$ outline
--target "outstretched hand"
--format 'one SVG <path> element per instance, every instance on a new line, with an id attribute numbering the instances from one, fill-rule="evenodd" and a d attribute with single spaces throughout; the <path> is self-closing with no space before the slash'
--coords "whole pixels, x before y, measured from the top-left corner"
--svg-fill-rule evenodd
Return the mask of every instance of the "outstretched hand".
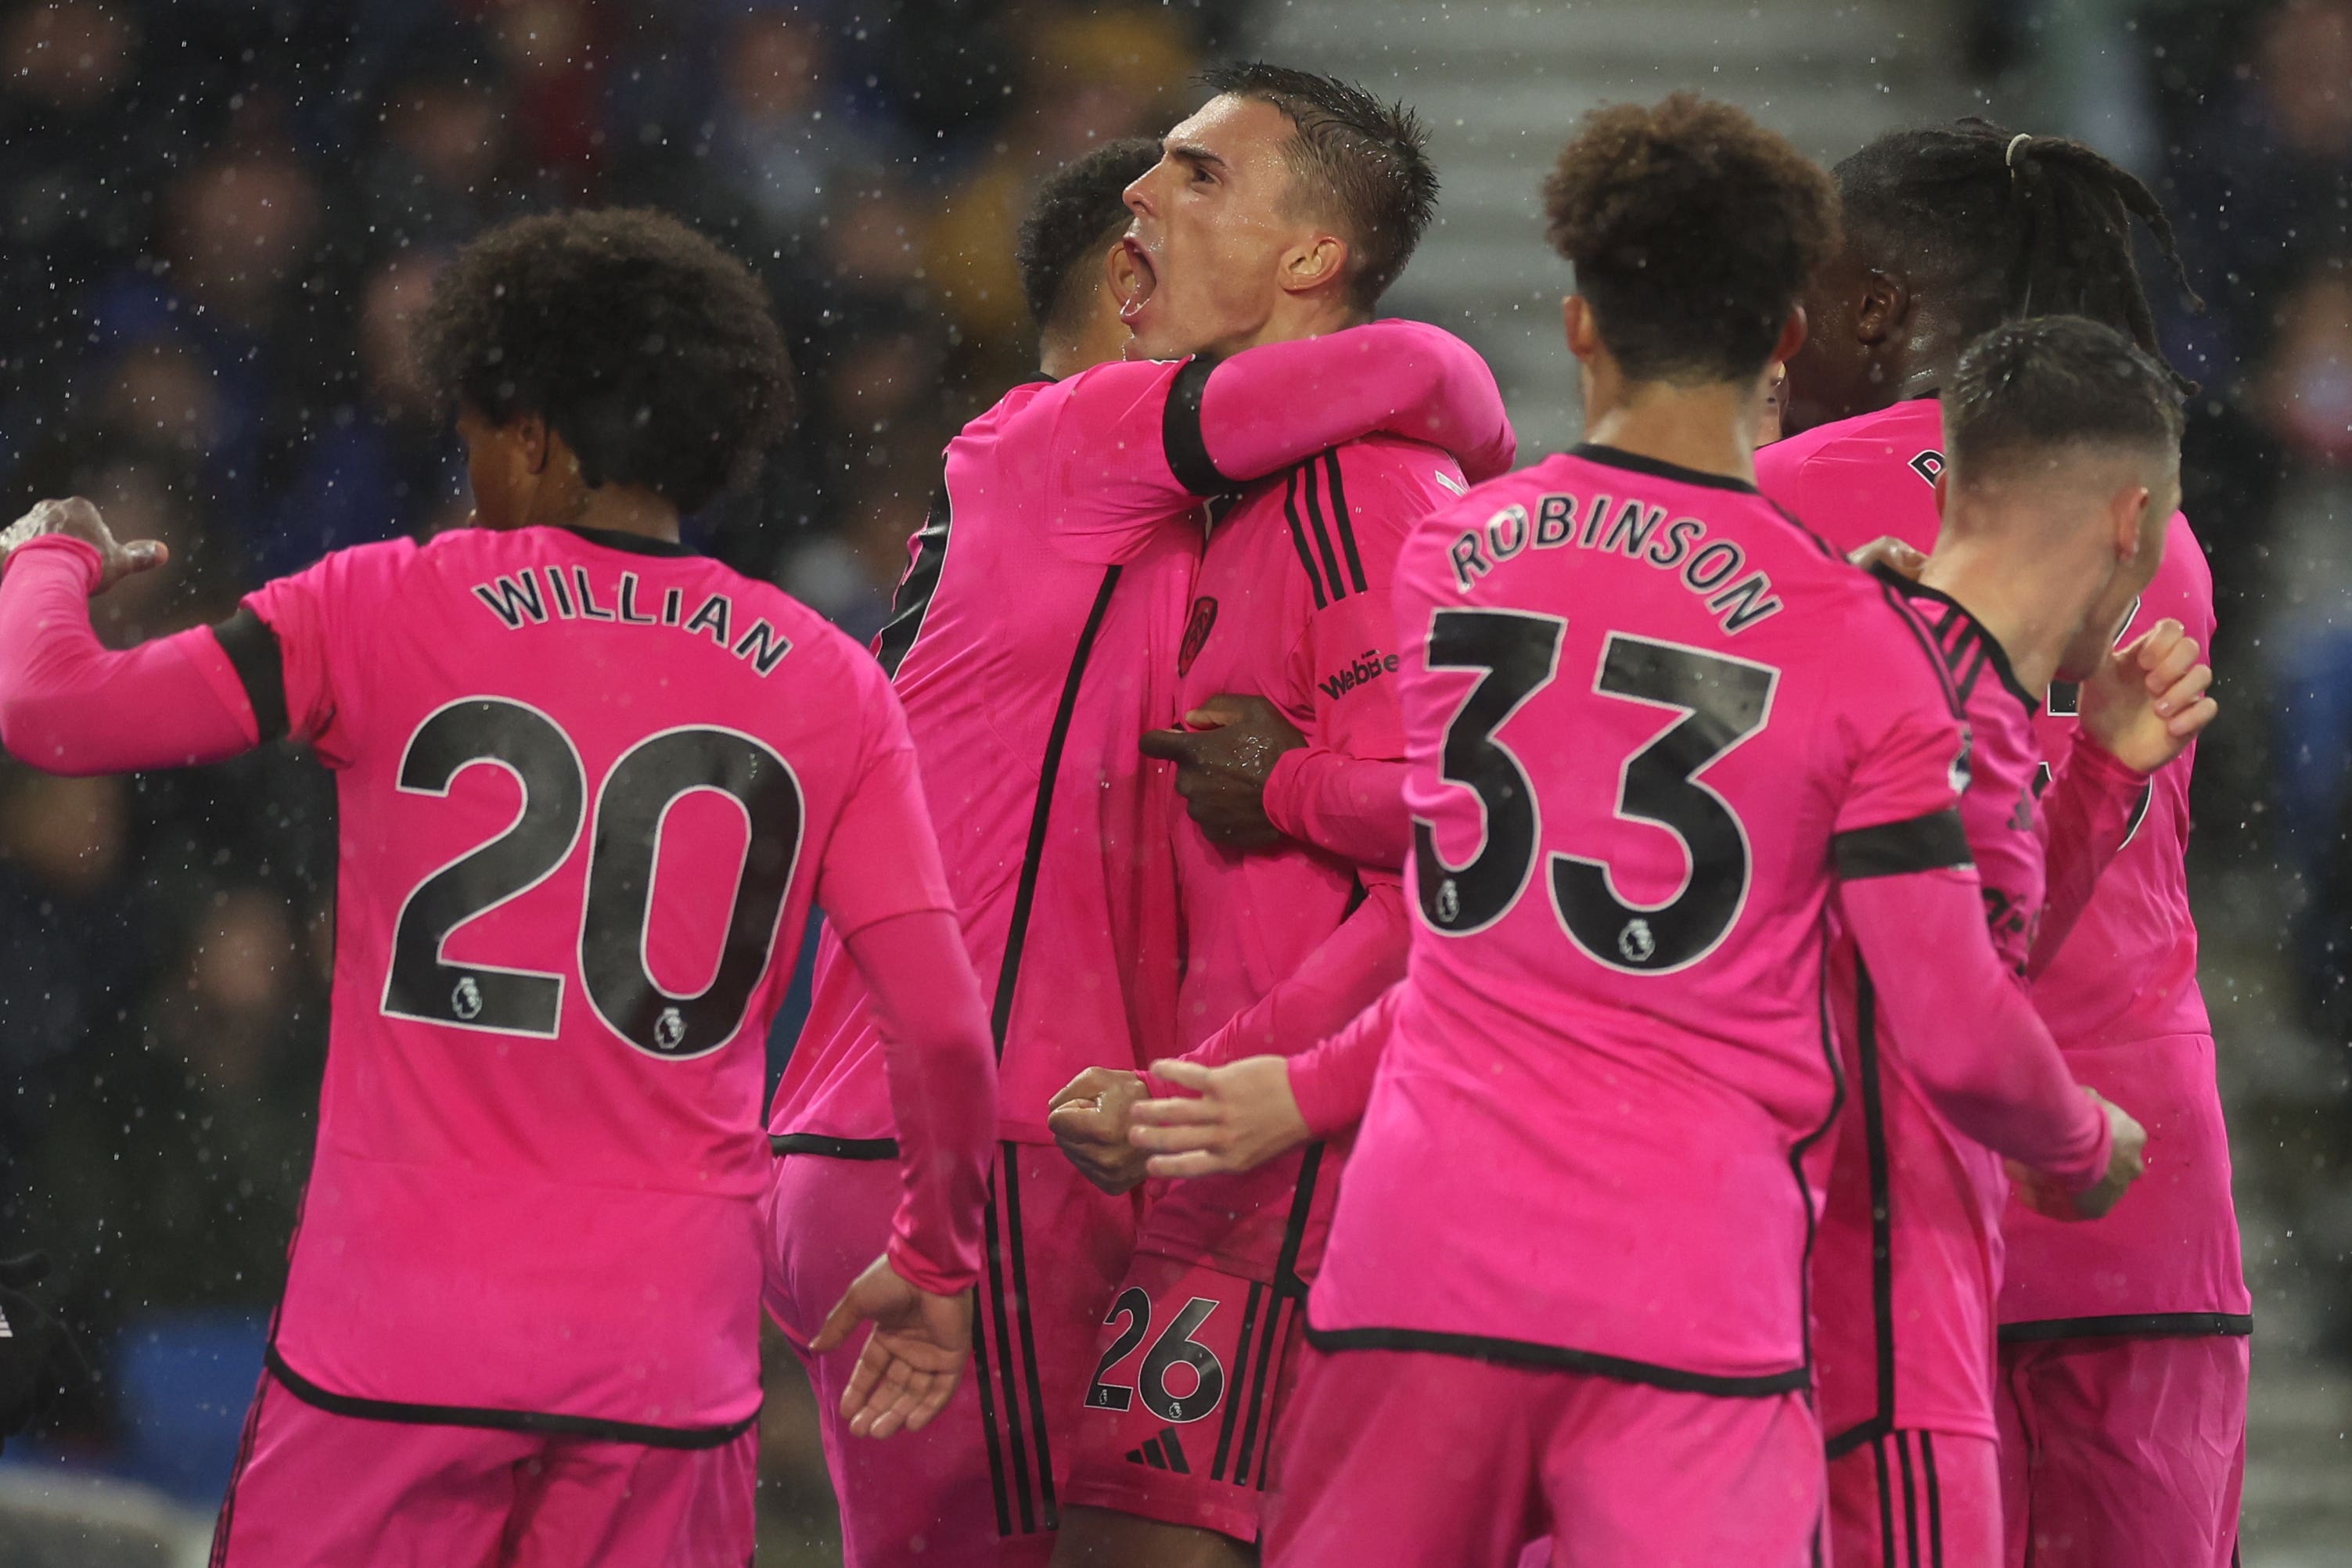
<path id="1" fill-rule="evenodd" d="M 2199 659 L 2200 646 L 2176 619 L 2161 619 L 2129 645 L 2111 651 L 2081 688 L 2079 711 L 2082 729 L 2112 755 L 2139 773 L 2152 773 L 2177 758 L 2218 713 L 2217 704 L 2208 694 L 2212 670 Z"/>
<path id="2" fill-rule="evenodd" d="M 1268 1055 L 1244 1058 L 1214 1068 L 1179 1059 L 1153 1063 L 1153 1073 L 1199 1097 L 1144 1100 L 1130 1108 L 1129 1137 L 1135 1147 L 1151 1152 L 1148 1172 L 1156 1178 L 1183 1178 L 1246 1171 L 1309 1141 L 1312 1136 L 1290 1087 L 1287 1058 Z"/>
<path id="3" fill-rule="evenodd" d="M 968 1290 L 950 1297 L 925 1292 L 899 1275 L 885 1255 L 867 1268 L 833 1309 L 810 1348 L 821 1354 L 843 1345 L 861 1321 L 875 1324 L 843 1396 L 841 1409 L 854 1436 L 885 1438 L 902 1428 L 919 1432 L 946 1407 L 971 1350 L 972 1298 Z"/>
<path id="4" fill-rule="evenodd" d="M 1284 837 L 1264 813 L 1263 792 L 1276 763 L 1284 752 L 1305 745 L 1304 736 L 1279 709 L 1263 696 L 1223 693 L 1183 716 L 1186 728 L 1152 731 L 1144 735 L 1139 746 L 1146 756 L 1177 763 L 1176 788 L 1192 818 L 1212 841 L 1236 849 L 1263 849 L 1283 842 Z"/>
<path id="5" fill-rule="evenodd" d="M 43 500 L 0 534 L 0 569 L 19 545 L 37 537 L 55 535 L 79 539 L 97 548 L 101 558 L 101 574 L 92 595 L 101 594 L 125 576 L 163 565 L 169 559 L 168 547 L 160 541 L 139 540 L 127 542 L 116 542 L 95 504 L 78 497 L 60 500 Z"/>

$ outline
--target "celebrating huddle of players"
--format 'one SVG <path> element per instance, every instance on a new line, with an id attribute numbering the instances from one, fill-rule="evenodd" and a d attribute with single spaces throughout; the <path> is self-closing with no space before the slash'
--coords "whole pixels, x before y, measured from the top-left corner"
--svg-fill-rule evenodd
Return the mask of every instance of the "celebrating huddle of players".
<path id="1" fill-rule="evenodd" d="M 738 1564 L 750 1559 L 762 1302 L 818 1387 L 847 1563 L 866 1568 L 999 1565 L 2007 1565 L 2222 1568 L 2234 1555 L 2250 1325 L 2182 868 L 2189 745 L 2210 719 L 2210 582 L 2178 503 L 2182 385 L 2156 355 L 2130 220 L 2170 234 L 2139 184 L 2083 146 L 1969 123 L 1882 138 L 1828 175 L 1737 110 L 1687 95 L 1590 115 L 1544 186 L 1587 440 L 1524 468 L 1492 375 L 1457 338 L 1372 312 L 1433 215 L 1438 185 L 1412 114 L 1308 72 L 1238 66 L 1163 142 L 1112 142 L 1047 181 L 1021 242 L 1043 373 L 965 428 L 870 654 L 781 593 L 685 551 L 678 532 L 791 419 L 790 366 L 757 285 L 716 248 L 655 214 L 577 212 L 522 220 L 467 247 L 440 280 L 420 345 L 467 441 L 478 527 L 339 552 L 252 595 L 233 619 L 117 654 L 97 645 L 85 601 L 163 551 L 115 541 L 86 501 L 44 502 L 0 540 L 0 738 L 19 759 L 66 773 L 197 763 L 290 735 L 338 773 L 341 850 L 332 1033 L 316 1160 L 215 1563 Z M 760 1137 L 762 1052 L 812 904 L 824 910 L 811 1014 Z M 1782 365 L 1790 438 L 1755 447 Z"/>

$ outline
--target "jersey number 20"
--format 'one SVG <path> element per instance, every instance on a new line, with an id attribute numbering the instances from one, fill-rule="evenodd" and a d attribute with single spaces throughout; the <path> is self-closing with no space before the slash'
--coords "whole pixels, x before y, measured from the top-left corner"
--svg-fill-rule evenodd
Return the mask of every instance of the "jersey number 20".
<path id="1" fill-rule="evenodd" d="M 1721 941 L 1738 916 L 1751 877 L 1747 831 L 1731 806 L 1697 775 L 1766 724 L 1778 676 L 1770 668 L 1673 643 L 1613 631 L 1607 637 L 1592 687 L 1598 694 L 1677 710 L 1684 717 L 1623 762 L 1614 815 L 1658 826 L 1680 839 L 1690 864 L 1681 889 L 1663 904 L 1641 907 L 1620 898 L 1606 861 L 1560 850 L 1548 857 L 1549 891 L 1556 917 L 1575 945 L 1606 967 L 1639 973 L 1666 973 L 1698 961 Z M 1444 778 L 1476 793 L 1486 818 L 1484 842 L 1467 865 L 1449 867 L 1438 853 L 1432 824 L 1414 820 L 1415 879 L 1422 912 L 1433 930 L 1465 935 L 1490 925 L 1514 907 L 1528 886 L 1537 858 L 1539 808 L 1525 769 L 1496 733 L 1524 703 L 1555 679 L 1566 622 L 1554 616 L 1494 610 L 1440 610 L 1433 617 L 1426 651 L 1430 668 L 1484 670 L 1446 731 L 1440 763 Z"/>
<path id="2" fill-rule="evenodd" d="M 717 728 L 680 728 L 648 736 L 625 752 L 606 773 L 589 813 L 584 768 L 572 740 L 545 713 L 510 700 L 475 697 L 446 704 L 425 720 L 407 743 L 397 784 L 403 792 L 446 796 L 459 773 L 480 763 L 503 767 L 521 784 L 522 808 L 509 829 L 427 877 L 406 899 L 398 920 L 382 1010 L 394 1016 L 495 1032 L 552 1037 L 558 1031 L 564 981 L 560 973 L 444 962 L 443 946 L 455 929 L 535 888 L 568 859 L 590 821 L 593 828 L 579 941 L 579 970 L 590 1002 L 601 1019 L 628 1044 L 672 1059 L 699 1055 L 725 1044 L 738 1029 L 770 961 L 800 845 L 803 805 L 798 783 L 780 754 L 749 735 Z M 698 996 L 667 993 L 648 972 L 645 946 L 662 827 L 672 804 L 696 790 L 715 791 L 735 801 L 748 820 L 749 842 L 715 978 Z"/>

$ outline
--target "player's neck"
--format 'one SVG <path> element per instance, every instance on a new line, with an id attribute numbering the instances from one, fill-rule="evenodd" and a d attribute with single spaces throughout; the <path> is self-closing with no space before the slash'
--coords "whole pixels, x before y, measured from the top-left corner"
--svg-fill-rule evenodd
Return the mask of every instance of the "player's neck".
<path id="1" fill-rule="evenodd" d="M 1944 536 L 1921 574 L 1920 582 L 1960 604 L 2000 645 L 2020 686 L 2028 692 L 2043 692 L 2054 677 L 2060 659 L 2089 608 L 2081 585 L 2087 574 L 2059 563 L 2033 558 L 2018 548 L 2017 539 L 2032 535 L 2002 531 L 1998 525 L 1965 527 L 1957 539 L 1948 517 Z"/>
<path id="2" fill-rule="evenodd" d="M 672 543 L 680 542 L 680 520 L 677 510 L 653 491 L 640 487 L 608 484 L 586 490 L 577 510 L 561 521 L 563 527 L 630 534 Z"/>
<path id="3" fill-rule="evenodd" d="M 1754 484 L 1753 444 L 1759 412 L 1759 387 L 1727 384 L 1685 386 L 1655 382 L 1629 382 L 1588 374 L 1586 440 L 1703 473 Z"/>
<path id="4" fill-rule="evenodd" d="M 1309 296 L 1283 295 L 1265 323 L 1255 332 L 1215 345 L 1213 352 L 1223 357 L 1270 343 L 1301 341 L 1333 333 L 1364 323 L 1370 317 L 1332 294 L 1325 293 Z"/>

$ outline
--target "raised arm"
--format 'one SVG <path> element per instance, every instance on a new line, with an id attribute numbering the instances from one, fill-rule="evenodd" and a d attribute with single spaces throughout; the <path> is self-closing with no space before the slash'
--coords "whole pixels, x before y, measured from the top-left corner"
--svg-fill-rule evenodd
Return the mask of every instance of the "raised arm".
<path id="1" fill-rule="evenodd" d="M 110 582 L 110 538 L 97 543 L 84 533 L 35 531 L 10 551 L 0 583 L 0 744 L 24 763 L 57 774 L 92 774 L 222 761 L 254 747 L 261 737 L 253 709 L 217 634 L 201 626 L 119 653 L 101 647 L 90 625 L 88 600 Z M 100 534 L 104 526 L 85 502 L 65 502 L 45 507 L 81 507 Z"/>
<path id="2" fill-rule="evenodd" d="M 2126 647 L 2113 650 L 2082 687 L 2078 732 L 2068 759 L 2044 795 L 2036 822 L 2044 850 L 2047 893 L 2026 973 L 2037 978 L 2053 962 L 2094 892 L 2097 879 L 2128 838 L 2145 805 L 2151 774 L 2179 758 L 2219 711 L 2209 692 L 2212 673 L 2179 621 L 2166 617 Z"/>
<path id="3" fill-rule="evenodd" d="M 1108 562 L 1129 559 L 1147 546 L 1160 530 L 1183 522 L 1194 503 L 1291 466 L 1326 448 L 1381 431 L 1426 441 L 1451 451 L 1473 482 L 1507 471 L 1516 458 L 1516 439 L 1490 370 L 1467 343 L 1427 323 L 1384 320 L 1319 338 L 1265 345 L 1222 361 L 1121 362 L 1095 367 L 1050 390 L 1034 406 L 1051 422 L 1045 491 L 1048 524 L 1073 555 Z"/>

